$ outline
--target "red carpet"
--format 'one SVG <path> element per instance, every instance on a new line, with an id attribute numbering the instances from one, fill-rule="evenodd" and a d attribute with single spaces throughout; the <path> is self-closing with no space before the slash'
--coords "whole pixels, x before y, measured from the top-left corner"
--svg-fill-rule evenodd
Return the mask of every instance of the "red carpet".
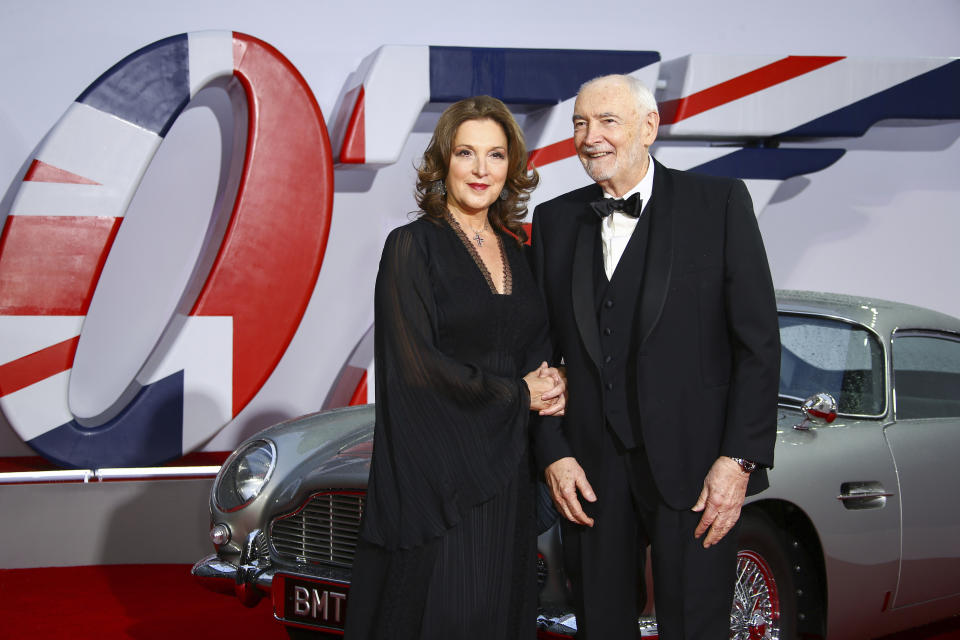
<path id="1" fill-rule="evenodd" d="M 265 598 L 254 608 L 248 610 L 231 597 L 211 592 L 196 584 L 189 573 L 190 565 L 120 565 L 112 566 L 0 570 L 0 640 L 77 639 L 191 640 L 195 638 L 255 638 L 259 640 L 280 640 L 287 637 L 281 625 L 274 620 L 269 599 Z M 885 638 L 881 640 L 960 640 L 960 617 Z"/>
<path id="2" fill-rule="evenodd" d="M 876 640 L 960 640 L 960 618 L 954 618 L 925 626 L 921 628 L 907 631 L 898 634 L 888 635 Z"/>
<path id="3" fill-rule="evenodd" d="M 281 625 L 273 619 L 272 608 L 268 597 L 250 610 L 231 597 L 211 592 L 198 585 L 189 573 L 190 565 L 120 565 L 112 566 L 0 570 L 0 636 L 3 640 L 52 639 L 130 639 L 142 640 L 212 638 L 256 638 L 260 640 L 281 640 L 287 637 Z"/>

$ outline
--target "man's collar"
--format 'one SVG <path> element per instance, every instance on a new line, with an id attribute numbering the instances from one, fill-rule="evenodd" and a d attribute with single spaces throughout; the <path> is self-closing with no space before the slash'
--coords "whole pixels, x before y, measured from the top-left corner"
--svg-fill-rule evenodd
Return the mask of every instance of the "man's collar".
<path id="1" fill-rule="evenodd" d="M 652 194 L 654 170 L 655 164 L 653 156 L 648 154 L 649 161 L 647 170 L 640 182 L 621 196 L 624 199 L 628 198 L 635 193 L 639 193 L 643 201 L 643 210 L 649 201 Z M 607 198 L 616 198 L 604 190 L 602 195 Z"/>

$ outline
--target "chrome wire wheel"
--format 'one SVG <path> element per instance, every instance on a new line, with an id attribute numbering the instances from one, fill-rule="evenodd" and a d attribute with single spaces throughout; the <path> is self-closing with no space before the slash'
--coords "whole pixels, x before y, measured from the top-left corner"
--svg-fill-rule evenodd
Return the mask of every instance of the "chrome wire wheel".
<path id="1" fill-rule="evenodd" d="M 736 640 L 780 640 L 780 599 L 772 568 L 760 553 L 749 550 L 740 550 L 738 554 L 737 577 L 730 619 L 730 638 Z"/>

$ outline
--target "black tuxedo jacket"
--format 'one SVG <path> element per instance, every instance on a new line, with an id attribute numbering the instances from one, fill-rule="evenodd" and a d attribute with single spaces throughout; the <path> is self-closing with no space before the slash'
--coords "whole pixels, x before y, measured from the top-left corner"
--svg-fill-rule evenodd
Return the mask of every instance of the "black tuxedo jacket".
<path id="1" fill-rule="evenodd" d="M 643 213 L 650 225 L 642 287 L 633 325 L 634 336 L 627 366 L 636 393 L 630 398 L 634 427 L 645 446 L 657 488 L 667 504 L 674 509 L 689 509 L 695 503 L 711 465 L 719 455 L 746 458 L 771 468 L 776 432 L 780 347 L 775 298 L 767 260 L 749 195 L 742 181 L 700 175 L 667 168 L 657 162 L 651 199 Z M 600 186 L 593 184 L 539 205 L 533 214 L 532 265 L 548 307 L 557 362 L 562 357 L 567 369 L 569 398 L 565 417 L 539 420 L 534 429 L 534 450 L 541 468 L 562 457 L 575 456 L 602 498 L 600 450 L 605 425 L 600 368 L 600 340 L 594 299 L 594 261 L 600 220 L 587 204 L 603 196 Z M 754 471 L 747 492 L 753 494 L 768 486 L 765 470 Z"/>

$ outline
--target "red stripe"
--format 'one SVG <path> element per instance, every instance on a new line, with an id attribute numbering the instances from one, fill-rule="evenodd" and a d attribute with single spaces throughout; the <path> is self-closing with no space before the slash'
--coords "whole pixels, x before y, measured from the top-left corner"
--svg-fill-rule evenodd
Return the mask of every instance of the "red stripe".
<path id="1" fill-rule="evenodd" d="M 844 57 L 810 56 L 789 56 L 783 59 L 682 98 L 666 101 L 659 105 L 661 124 L 668 125 L 728 103 L 844 59 Z"/>
<path id="2" fill-rule="evenodd" d="M 79 337 L 74 337 L 44 349 L 0 365 L 0 398 L 55 375 L 71 368 Z"/>
<path id="3" fill-rule="evenodd" d="M 532 240 L 532 223 L 522 223 L 522 225 L 525 230 L 527 234 L 527 239 L 524 244 L 530 245 Z"/>
<path id="4" fill-rule="evenodd" d="M 196 451 L 184 455 L 179 458 L 161 465 L 167 467 L 200 466 L 217 466 L 222 465 L 232 452 L 228 451 Z"/>
<path id="5" fill-rule="evenodd" d="M 87 216 L 9 216 L 0 239 L 0 315 L 85 315 L 108 253 L 123 218 Z"/>
<path id="6" fill-rule="evenodd" d="M 100 185 L 100 183 L 94 181 L 35 159 L 32 163 L 24 178 L 24 181 L 30 181 L 75 184 Z"/>
<path id="7" fill-rule="evenodd" d="M 360 85 L 359 90 L 355 89 L 350 91 L 358 91 L 352 114 L 346 130 L 341 148 L 339 162 L 347 164 L 363 164 L 365 160 L 365 96 L 364 87 Z"/>
<path id="8" fill-rule="evenodd" d="M 233 316 L 233 392 L 232 415 L 236 415 L 259 391 L 284 354 L 297 329 L 313 293 L 321 267 L 329 233 L 333 204 L 334 183 L 332 153 L 322 114 L 310 88 L 300 73 L 274 48 L 250 36 L 234 32 L 234 74 L 244 89 L 248 106 L 246 158 L 231 219 L 213 267 L 190 315 L 205 316 Z"/>
<path id="9" fill-rule="evenodd" d="M 353 406 L 367 404 L 368 400 L 367 371 L 364 371 L 351 399 L 348 406 Z"/>
<path id="10" fill-rule="evenodd" d="M 43 471 L 53 471 L 61 469 L 41 456 L 13 456 L 11 457 L 0 457 L 0 473 L 17 473 Z"/>
<path id="11" fill-rule="evenodd" d="M 661 125 L 674 124 L 682 120 L 754 93 L 844 59 L 844 57 L 808 56 L 788 56 L 788 57 L 686 97 L 662 102 L 659 106 Z M 532 151 L 529 155 L 529 163 L 541 167 L 576 155 L 572 137 Z"/>
<path id="12" fill-rule="evenodd" d="M 530 165 L 542 166 L 568 158 L 576 155 L 576 149 L 572 137 L 530 152 L 528 161 Z"/>

